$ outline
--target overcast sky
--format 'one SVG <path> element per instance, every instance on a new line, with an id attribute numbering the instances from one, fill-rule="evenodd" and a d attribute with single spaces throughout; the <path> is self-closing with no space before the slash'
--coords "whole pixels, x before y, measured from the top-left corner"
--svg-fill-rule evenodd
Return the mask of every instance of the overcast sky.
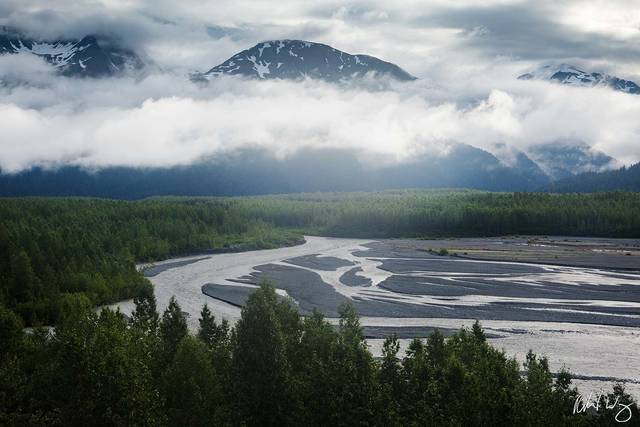
<path id="1" fill-rule="evenodd" d="M 105 34 L 136 50 L 155 66 L 145 79 L 75 80 L 56 76 L 47 65 L 34 58 L 17 55 L 0 57 L 0 80 L 18 79 L 27 84 L 0 88 L 0 169 L 13 172 L 35 165 L 77 164 L 92 167 L 115 165 L 164 166 L 190 163 L 204 156 L 251 145 L 268 147 L 282 157 L 302 146 L 347 146 L 363 151 L 361 157 L 404 161 L 423 151 L 445 152 L 450 142 L 464 142 L 496 152 L 495 146 L 505 143 L 526 151 L 529 146 L 564 139 L 579 139 L 629 165 L 640 160 L 640 97 L 599 89 L 574 89 L 546 83 L 517 81 L 514 77 L 541 64 L 566 62 L 594 71 L 603 71 L 640 82 L 640 0 L 473 1 L 469 0 L 338 1 L 160 0 L 47 1 L 3 0 L 0 4 L 0 25 L 10 25 L 39 38 L 81 37 L 87 34 Z M 366 87 L 339 88 L 318 82 L 243 82 L 236 79 L 220 79 L 205 89 L 194 85 L 186 77 L 195 70 L 204 71 L 260 41 L 281 38 L 302 39 L 325 43 L 350 53 L 366 53 L 397 64 L 420 79 L 415 82 L 370 90 Z"/>

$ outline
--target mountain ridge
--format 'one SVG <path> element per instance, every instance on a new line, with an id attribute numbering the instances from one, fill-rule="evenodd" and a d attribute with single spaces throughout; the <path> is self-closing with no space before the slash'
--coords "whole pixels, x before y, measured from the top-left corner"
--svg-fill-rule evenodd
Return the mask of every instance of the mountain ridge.
<path id="1" fill-rule="evenodd" d="M 593 192 L 616 191 L 640 191 L 640 163 L 635 164 L 627 167 L 622 167 L 618 169 L 598 172 L 586 172 L 559 180 L 552 183 L 546 188 L 549 191 L 565 193 L 570 192 Z"/>
<path id="2" fill-rule="evenodd" d="M 302 40 L 282 39 L 263 41 L 234 55 L 222 63 L 212 68 L 207 72 L 194 75 L 196 80 L 209 80 L 221 75 L 235 75 L 249 78 L 266 79 L 284 79 L 299 80 L 309 77 L 334 82 L 363 77 L 367 75 L 386 76 L 399 81 L 411 81 L 417 79 L 395 64 L 367 55 L 360 54 L 354 55 L 341 51 L 325 44 Z"/>
<path id="3" fill-rule="evenodd" d="M 533 160 L 524 152 L 506 147 L 512 154 L 510 161 L 502 160 L 493 153 L 467 144 L 459 143 L 451 145 L 444 155 L 426 154 L 415 157 L 407 162 L 377 167 L 360 163 L 356 150 L 304 148 L 284 160 L 265 149 L 248 149 L 231 152 L 214 158 L 202 159 L 189 165 L 169 167 L 108 167 L 97 170 L 88 170 L 78 166 L 63 166 L 56 169 L 37 167 L 14 174 L 0 174 L 0 196 L 81 196 L 135 199 L 159 195 L 219 196 L 274 194 L 326 191 L 372 191 L 405 188 L 468 188 L 490 191 L 573 191 L 587 191 L 591 188 L 602 188 L 597 185 L 582 185 L 583 177 L 601 177 L 612 176 L 610 188 L 616 189 L 615 178 L 617 171 L 597 172 L 567 176 L 557 181 L 545 173 L 539 163 Z M 577 160 L 569 156 L 570 164 Z M 622 188 L 632 188 L 629 183 Z M 579 155 L 577 161 L 583 161 Z"/>
<path id="4" fill-rule="evenodd" d="M 0 30 L 0 55 L 13 54 L 31 54 L 43 59 L 56 69 L 60 74 L 70 77 L 102 77 L 111 76 L 142 69 L 145 65 L 141 58 L 133 51 L 119 46 L 111 40 L 97 35 L 86 35 L 80 39 L 40 40 L 28 37 L 16 30 L 3 26 Z"/>
<path id="5" fill-rule="evenodd" d="M 521 191 L 534 190 L 547 185 L 549 181 L 535 173 L 523 172 L 506 165 L 489 152 L 466 144 L 453 144 L 445 155 L 437 156 L 425 154 L 405 163 L 377 167 L 361 164 L 356 151 L 347 149 L 301 149 L 287 159 L 279 159 L 267 150 L 241 150 L 211 159 L 204 159 L 191 165 L 162 168 L 111 167 L 92 172 L 77 166 L 67 166 L 52 171 L 38 167 L 12 175 L 0 175 L 0 196 L 88 196 L 133 199 L 159 195 L 220 196 L 329 191 L 368 191 L 401 188 L 471 188 L 493 191 Z"/>
<path id="6" fill-rule="evenodd" d="M 545 65 L 537 69 L 518 76 L 518 80 L 543 80 L 576 87 L 606 87 L 618 91 L 631 94 L 640 94 L 640 87 L 634 81 L 626 80 L 604 73 L 584 71 L 570 64 L 560 64 L 558 65 Z"/>
<path id="7" fill-rule="evenodd" d="M 582 141 L 576 140 L 557 140 L 550 143 L 541 144 L 530 147 L 527 151 L 528 157 L 538 164 L 547 176 L 554 181 L 566 178 L 588 172 L 600 172 L 611 168 L 616 165 L 616 160 L 605 153 L 593 149 Z"/>

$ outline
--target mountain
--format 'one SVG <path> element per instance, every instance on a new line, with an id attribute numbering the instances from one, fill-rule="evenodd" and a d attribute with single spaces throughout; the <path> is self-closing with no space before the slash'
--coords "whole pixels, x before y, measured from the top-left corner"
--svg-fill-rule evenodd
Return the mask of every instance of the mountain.
<path id="1" fill-rule="evenodd" d="M 499 159 L 493 154 L 473 146 L 465 144 L 454 144 L 444 156 L 425 155 L 410 162 L 379 170 L 376 175 L 378 186 L 386 189 L 419 187 L 426 188 L 468 188 L 495 191 L 526 191 L 533 190 L 549 184 L 549 180 L 532 161 L 530 167 L 519 169 L 519 164 L 509 165 Z"/>
<path id="2" fill-rule="evenodd" d="M 401 188 L 448 188 L 459 187 L 498 191 L 519 191 L 534 190 L 548 185 L 548 179 L 509 167 L 488 152 L 465 144 L 456 144 L 444 155 L 426 154 L 407 163 L 381 167 L 365 166 L 358 161 L 358 153 L 345 149 L 303 149 L 285 160 L 279 159 L 266 150 L 245 150 L 193 165 L 167 168 L 107 168 L 93 173 L 76 167 L 65 167 L 55 170 L 34 169 L 13 175 L 0 174 L 0 196 L 90 196 L 129 199 L 134 199 L 157 195 L 222 196 L 328 191 L 365 191 Z"/>
<path id="3" fill-rule="evenodd" d="M 199 74 L 193 77 L 198 80 L 208 80 L 220 75 L 236 75 L 250 78 L 265 79 L 303 79 L 307 77 L 334 82 L 361 77 L 366 75 L 387 76 L 400 81 L 416 80 L 414 77 L 396 65 L 368 55 L 352 55 L 341 51 L 324 44 L 298 40 L 273 40 L 260 43 L 233 56 L 221 64 L 214 67 L 205 73 Z"/>
<path id="4" fill-rule="evenodd" d="M 120 47 L 111 39 L 88 35 L 79 40 L 67 39 L 48 41 L 30 39 L 16 31 L 6 28 L 0 28 L 0 54 L 32 54 L 42 58 L 56 68 L 62 75 L 69 76 L 104 77 L 140 69 L 144 67 L 144 63 L 133 51 Z"/>
<path id="5" fill-rule="evenodd" d="M 602 152 L 591 149 L 585 142 L 570 140 L 562 140 L 547 144 L 533 146 L 528 149 L 528 156 L 535 161 L 552 180 L 557 180 L 567 178 L 579 174 L 587 172 L 597 172 L 609 169 L 615 164 L 615 159 Z"/>
<path id="6" fill-rule="evenodd" d="M 499 143 L 494 146 L 491 153 L 505 165 L 518 172 L 520 175 L 528 178 L 532 185 L 539 184 L 546 184 L 550 181 L 550 177 L 545 173 L 538 163 L 534 161 L 524 152 L 514 147 L 504 143 Z"/>
<path id="7" fill-rule="evenodd" d="M 621 190 L 628 191 L 640 191 L 640 162 L 632 166 L 601 172 L 588 172 L 554 182 L 548 189 L 555 192 L 588 192 L 611 191 Z"/>
<path id="8" fill-rule="evenodd" d="M 62 167 L 54 170 L 37 167 L 17 174 L 0 174 L 0 196 L 84 196 L 131 199 L 163 195 L 208 196 L 228 196 L 310 192 L 371 191 L 404 188 L 467 188 L 492 191 L 537 191 L 584 192 L 618 190 L 640 191 L 640 164 L 617 170 L 607 170 L 615 160 L 603 153 L 591 150 L 586 144 L 573 141 L 560 141 L 533 147 L 526 153 L 503 144 L 495 146 L 495 154 L 466 144 L 452 144 L 441 154 L 427 153 L 403 163 L 379 166 L 361 164 L 357 151 L 348 149 L 302 149 L 286 159 L 282 159 L 266 149 L 249 149 L 236 151 L 190 165 L 165 168 L 110 167 L 96 171 L 88 171 L 76 166 Z"/>
<path id="9" fill-rule="evenodd" d="M 640 94 L 640 87 L 635 82 L 618 78 L 610 75 L 596 72 L 587 72 L 567 64 L 562 64 L 557 66 L 549 65 L 544 66 L 538 69 L 519 76 L 518 79 L 525 80 L 545 80 L 567 85 L 581 87 L 607 87 L 617 91 L 633 94 Z"/>

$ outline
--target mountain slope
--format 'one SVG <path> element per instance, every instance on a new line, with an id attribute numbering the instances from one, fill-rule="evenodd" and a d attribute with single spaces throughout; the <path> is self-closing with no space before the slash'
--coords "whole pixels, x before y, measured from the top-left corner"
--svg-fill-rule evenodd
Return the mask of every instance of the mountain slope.
<path id="1" fill-rule="evenodd" d="M 48 41 L 34 40 L 26 37 L 15 31 L 5 28 L 0 31 L 0 54 L 32 54 L 42 58 L 52 65 L 63 75 L 70 76 L 102 77 L 115 75 L 120 73 L 140 69 L 144 66 L 142 61 L 135 53 L 130 50 L 119 47 L 114 42 L 107 39 L 100 39 L 96 36 L 88 35 L 79 40 L 60 40 Z"/>
<path id="2" fill-rule="evenodd" d="M 192 195 L 215 196 L 334 191 L 380 190 L 398 188 L 446 188 L 460 187 L 500 191 L 521 191 L 532 190 L 546 186 L 549 180 L 541 181 L 537 175 L 531 176 L 505 165 L 489 152 L 464 144 L 456 144 L 445 156 L 425 155 L 407 163 L 377 168 L 362 165 L 358 160 L 358 153 L 344 149 L 304 149 L 283 161 L 267 151 L 248 150 L 192 165 L 169 168 L 109 168 L 93 173 L 72 166 L 48 171 L 37 168 L 14 175 L 0 175 L 0 196 L 92 196 L 129 199 L 134 199 L 157 195 Z"/>
<path id="3" fill-rule="evenodd" d="M 525 153 L 516 147 L 504 143 L 500 143 L 495 145 L 491 151 L 491 153 L 505 165 L 517 172 L 522 176 L 527 178 L 533 186 L 537 184 L 542 185 L 547 184 L 550 180 L 549 176 L 544 172 L 542 168 Z"/>
<path id="4" fill-rule="evenodd" d="M 567 64 L 561 64 L 557 66 L 547 65 L 538 69 L 519 76 L 518 79 L 523 80 L 544 80 L 567 85 L 579 87 L 607 87 L 617 91 L 633 94 L 640 94 L 640 87 L 634 82 L 606 74 L 594 72 L 587 72 Z"/>
<path id="5" fill-rule="evenodd" d="M 610 191 L 620 190 L 629 191 L 640 191 L 640 162 L 630 167 L 625 167 L 615 170 L 600 172 L 590 172 L 567 178 L 553 183 L 549 188 L 550 191 L 559 192 L 587 192 Z"/>
<path id="6" fill-rule="evenodd" d="M 557 180 L 567 178 L 579 174 L 587 172 L 597 172 L 605 170 L 609 168 L 615 163 L 615 159 L 600 151 L 593 150 L 585 143 L 581 141 L 565 140 L 561 140 L 553 143 L 533 146 L 529 148 L 528 154 L 542 169 L 552 180 Z"/>
<path id="7" fill-rule="evenodd" d="M 323 44 L 297 40 L 274 40 L 260 43 L 233 56 L 221 64 L 214 67 L 205 73 L 194 76 L 198 79 L 209 79 L 221 75 L 237 75 L 250 78 L 267 79 L 302 79 L 309 77 L 334 82 L 347 79 L 362 77 L 368 74 L 379 76 L 387 76 L 400 81 L 408 81 L 416 79 L 397 65 L 366 55 L 352 55 Z"/>
<path id="8" fill-rule="evenodd" d="M 413 187 L 436 188 L 448 188 L 452 187 L 477 189 L 493 191 L 524 191 L 533 190 L 549 183 L 549 179 L 540 172 L 539 168 L 534 164 L 527 168 L 519 169 L 521 162 L 513 166 L 509 166 L 487 151 L 465 144 L 455 144 L 450 147 L 450 151 L 444 156 L 426 155 L 411 162 L 379 170 L 377 177 L 380 186 L 386 188 L 408 188 Z"/>

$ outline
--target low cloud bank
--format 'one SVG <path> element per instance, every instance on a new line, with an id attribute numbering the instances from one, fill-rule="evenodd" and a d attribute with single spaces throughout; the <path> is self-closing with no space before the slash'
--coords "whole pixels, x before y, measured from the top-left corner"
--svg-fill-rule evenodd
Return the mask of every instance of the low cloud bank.
<path id="1" fill-rule="evenodd" d="M 407 162 L 421 154 L 446 155 L 451 143 L 462 142 L 497 153 L 496 147 L 504 143 L 525 152 L 529 146 L 563 139 L 581 140 L 627 164 L 640 160 L 637 144 L 640 133 L 640 98 L 603 89 L 579 89 L 544 83 L 514 81 L 499 88 L 482 89 L 483 82 L 468 82 L 477 86 L 471 89 L 435 87 L 424 82 L 396 84 L 390 82 L 373 90 L 367 85 L 345 87 L 318 82 L 253 81 L 221 77 L 205 87 L 192 84 L 184 75 L 156 74 L 139 81 L 130 78 L 98 80 L 64 78 L 45 74 L 37 63 L 33 68 L 38 83 L 1 88 L 0 117 L 1 140 L 0 167 L 3 172 L 17 172 L 35 166 L 56 167 L 64 164 L 95 168 L 118 166 L 163 167 L 189 164 L 202 158 L 250 147 L 266 148 L 282 158 L 302 148 L 348 148 L 360 152 L 362 161 L 372 166 L 396 162 Z M 487 91 L 484 97 L 470 100 L 464 93 Z"/>

